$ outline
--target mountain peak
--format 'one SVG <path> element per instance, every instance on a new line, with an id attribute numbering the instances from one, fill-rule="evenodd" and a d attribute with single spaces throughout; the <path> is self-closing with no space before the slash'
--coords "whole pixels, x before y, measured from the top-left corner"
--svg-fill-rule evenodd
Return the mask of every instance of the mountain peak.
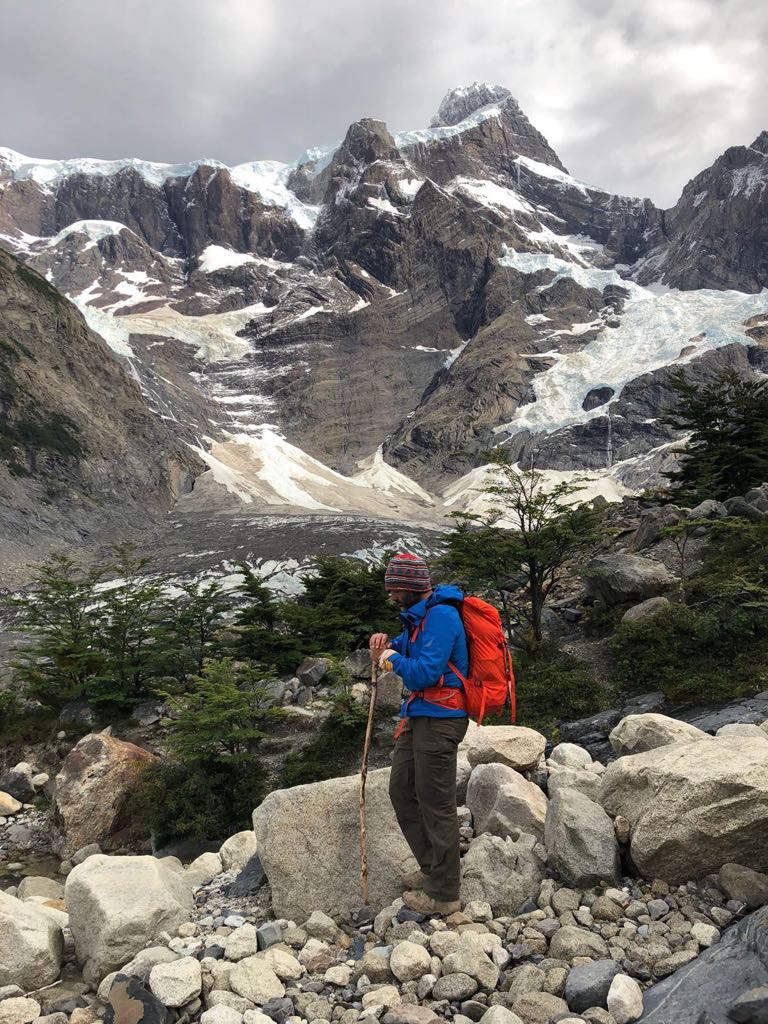
<path id="1" fill-rule="evenodd" d="M 477 110 L 492 103 L 501 103 L 512 97 L 510 91 L 503 86 L 486 83 L 475 82 L 470 85 L 453 88 L 446 94 L 441 102 L 437 112 L 430 123 L 431 128 L 458 124 Z"/>

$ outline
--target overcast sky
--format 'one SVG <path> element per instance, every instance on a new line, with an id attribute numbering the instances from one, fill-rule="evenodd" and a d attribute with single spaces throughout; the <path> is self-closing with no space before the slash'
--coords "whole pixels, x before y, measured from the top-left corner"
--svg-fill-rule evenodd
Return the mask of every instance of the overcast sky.
<path id="1" fill-rule="evenodd" d="M 748 144 L 768 125 L 768 4 L 760 0 L 350 0 L 27 0 L 0 0 L 0 83 L 3 101 L 0 117 L 0 144 L 36 157 L 138 157 L 171 162 L 211 156 L 230 164 L 256 159 L 294 160 L 306 147 L 338 141 L 350 122 L 366 115 L 384 119 L 392 130 L 425 127 L 449 87 L 481 80 L 505 84 L 575 176 L 614 192 L 650 197 L 661 206 L 674 204 L 683 185 L 729 145 Z"/>

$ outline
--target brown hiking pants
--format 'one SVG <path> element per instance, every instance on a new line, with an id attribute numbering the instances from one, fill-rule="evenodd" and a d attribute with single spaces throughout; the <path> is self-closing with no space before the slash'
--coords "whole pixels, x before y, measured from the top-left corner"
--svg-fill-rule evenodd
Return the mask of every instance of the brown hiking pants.
<path id="1" fill-rule="evenodd" d="M 406 724 L 395 745 L 390 781 L 389 794 L 401 830 L 422 871 L 428 877 L 424 888 L 432 898 L 448 901 L 458 899 L 460 878 L 460 861 L 456 795 L 457 749 L 468 728 L 468 718 L 440 718 L 419 716 L 406 719 Z"/>

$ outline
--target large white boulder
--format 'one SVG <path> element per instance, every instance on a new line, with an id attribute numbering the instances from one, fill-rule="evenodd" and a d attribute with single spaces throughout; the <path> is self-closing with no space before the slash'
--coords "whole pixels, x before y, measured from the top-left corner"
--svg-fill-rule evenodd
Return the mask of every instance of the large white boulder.
<path id="1" fill-rule="evenodd" d="M 543 840 L 547 803 L 547 799 L 542 790 L 513 769 L 503 764 L 481 764 L 476 767 L 471 774 L 467 790 L 466 804 L 472 812 L 475 834 L 488 833 L 505 838 L 520 830 L 533 834 L 538 840 Z"/>
<path id="2" fill-rule="evenodd" d="M 619 875 L 619 854 L 613 824 L 602 807 L 577 790 L 564 788 L 550 801 L 546 817 L 545 840 L 549 865 L 570 885 L 579 889 L 591 888 L 604 881 L 617 882 Z"/>
<path id="3" fill-rule="evenodd" d="M 79 849 L 95 842 L 102 843 L 131 825 L 127 807 L 142 773 L 155 759 L 149 751 L 105 733 L 94 733 L 83 737 L 68 754 L 56 778 L 53 811 L 55 852 L 62 857 L 69 857 Z"/>
<path id="4" fill-rule="evenodd" d="M 677 882 L 718 871 L 726 863 L 737 863 L 764 873 L 768 868 L 768 760 L 764 740 L 739 736 L 679 743 L 635 755 L 622 757 L 610 764 L 603 777 L 600 802 L 611 816 L 623 815 L 630 823 L 632 860 L 645 877 Z"/>
<path id="5" fill-rule="evenodd" d="M 680 742 L 711 739 L 709 735 L 691 724 L 657 713 L 645 713 L 626 716 L 614 728 L 608 737 L 614 751 L 620 756 L 639 753 Z"/>
<path id="6" fill-rule="evenodd" d="M 469 729 L 460 748 L 465 754 L 472 768 L 480 764 L 497 763 L 506 765 L 521 773 L 536 767 L 544 753 L 546 745 L 546 738 L 535 730 L 520 726 L 476 726 Z"/>
<path id="7" fill-rule="evenodd" d="M 277 916 L 302 921 L 317 909 L 334 916 L 361 906 L 359 831 L 359 776 L 350 776 L 271 792 L 252 814 L 260 858 L 271 887 L 273 908 Z M 402 894 L 401 875 L 418 867 L 398 826 L 388 794 L 390 768 L 369 771 L 366 786 L 369 899 L 371 905 L 380 908 L 390 904 Z"/>
<path id="8" fill-rule="evenodd" d="M 59 976 L 63 949 L 62 929 L 32 903 L 25 903 L 12 896 L 0 891 L 0 986 L 16 984 L 29 991 L 56 981 Z"/>
<path id="9" fill-rule="evenodd" d="M 93 855 L 73 869 L 66 879 L 65 898 L 78 961 L 83 967 L 83 974 L 86 981 L 98 983 L 105 975 L 126 963 L 164 930 L 173 934 L 178 926 L 187 921 L 194 906 L 192 887 L 183 875 L 173 871 L 151 856 L 118 856 Z"/>

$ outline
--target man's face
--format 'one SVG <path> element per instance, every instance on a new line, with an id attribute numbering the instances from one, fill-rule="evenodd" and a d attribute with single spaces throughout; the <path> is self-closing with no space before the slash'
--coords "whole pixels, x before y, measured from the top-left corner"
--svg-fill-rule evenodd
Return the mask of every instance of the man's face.
<path id="1" fill-rule="evenodd" d="M 386 588 L 386 592 L 391 602 L 401 609 L 405 610 L 420 600 L 423 595 L 407 590 L 390 588 Z"/>

